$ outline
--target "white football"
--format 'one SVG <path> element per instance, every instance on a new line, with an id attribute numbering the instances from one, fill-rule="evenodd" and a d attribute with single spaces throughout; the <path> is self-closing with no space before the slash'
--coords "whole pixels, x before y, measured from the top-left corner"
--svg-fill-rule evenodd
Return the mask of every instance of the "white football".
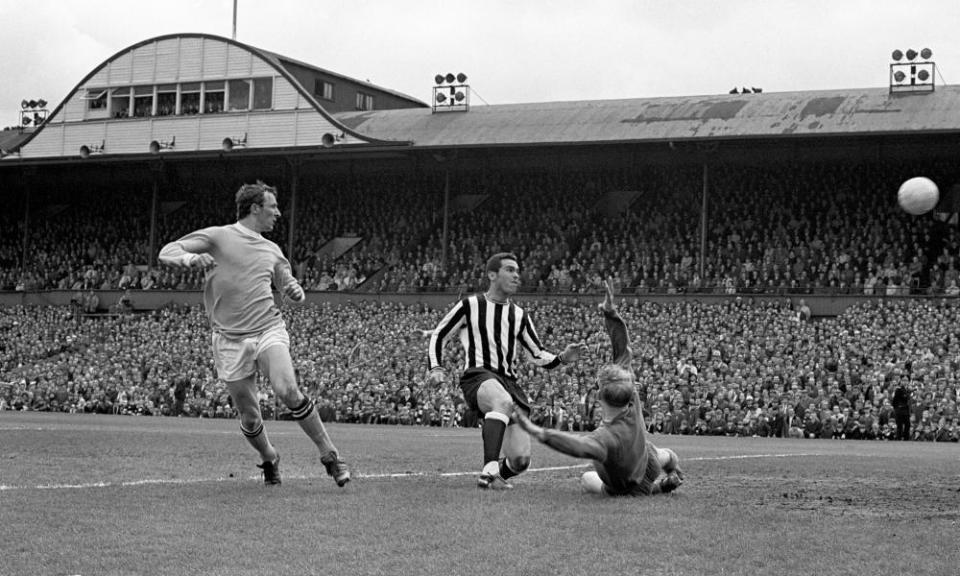
<path id="1" fill-rule="evenodd" d="M 903 210 L 912 215 L 919 215 L 927 213 L 935 207 L 939 200 L 939 191 L 937 186 L 931 179 L 920 176 L 906 180 L 900 187 L 898 193 L 898 203 Z"/>

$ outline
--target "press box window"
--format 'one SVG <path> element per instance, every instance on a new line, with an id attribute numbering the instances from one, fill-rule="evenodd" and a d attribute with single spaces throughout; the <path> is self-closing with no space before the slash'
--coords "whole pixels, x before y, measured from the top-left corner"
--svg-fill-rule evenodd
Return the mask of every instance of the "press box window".
<path id="1" fill-rule="evenodd" d="M 176 114 L 177 88 L 177 84 L 171 84 L 167 85 L 161 85 L 157 87 L 157 105 L 156 116 L 167 116 Z"/>
<path id="2" fill-rule="evenodd" d="M 138 117 L 143 117 L 152 115 L 153 111 L 154 93 L 154 86 L 138 86 L 134 88 L 134 112 L 133 116 Z"/>
<path id="3" fill-rule="evenodd" d="M 180 114 L 185 115 L 194 115 L 199 113 L 200 109 L 200 99 L 201 85 L 198 81 L 194 83 L 185 83 L 181 85 L 181 95 Z"/>
<path id="4" fill-rule="evenodd" d="M 90 110 L 99 110 L 106 109 L 107 105 L 107 97 L 108 91 L 104 89 L 102 90 L 88 90 L 85 99 L 87 102 L 87 108 Z"/>
<path id="5" fill-rule="evenodd" d="M 334 86 L 332 83 L 319 79 L 315 79 L 315 87 L 314 94 L 319 98 L 330 101 L 334 101 Z"/>
<path id="6" fill-rule="evenodd" d="M 229 94 L 229 111 L 241 111 L 249 109 L 250 97 L 250 80 L 232 80 L 228 82 Z"/>
<path id="7" fill-rule="evenodd" d="M 272 109 L 272 102 L 273 78 L 257 78 L 253 80 L 253 109 L 260 110 L 267 110 Z"/>
<path id="8" fill-rule="evenodd" d="M 130 88 L 127 87 L 112 89 L 110 96 L 110 107 L 111 113 L 114 118 L 124 118 L 129 116 L 130 100 Z"/>
<path id="9" fill-rule="evenodd" d="M 366 111 L 373 110 L 374 106 L 374 99 L 372 95 L 366 94 L 361 92 L 357 92 L 356 99 L 356 109 L 362 111 Z"/>
<path id="10" fill-rule="evenodd" d="M 222 80 L 204 83 L 204 113 L 218 113 L 224 111 L 224 94 L 225 84 Z"/>

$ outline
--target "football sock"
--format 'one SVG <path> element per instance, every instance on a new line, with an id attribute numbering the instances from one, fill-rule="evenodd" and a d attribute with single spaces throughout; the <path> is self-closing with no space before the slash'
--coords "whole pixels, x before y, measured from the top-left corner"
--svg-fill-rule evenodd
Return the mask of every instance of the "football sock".
<path id="1" fill-rule="evenodd" d="M 515 472 L 510 466 L 507 458 L 502 458 L 499 463 L 499 473 L 502 479 L 506 480 L 519 474 L 519 472 Z"/>
<path id="2" fill-rule="evenodd" d="M 277 454 L 274 448 L 270 442 L 265 432 L 262 421 L 258 421 L 256 426 L 252 430 L 246 429 L 241 421 L 240 428 L 249 443 L 260 455 L 263 461 L 273 461 L 277 458 Z"/>
<path id="3" fill-rule="evenodd" d="M 303 402 L 296 408 L 292 409 L 292 415 L 302 429 L 315 444 L 323 455 L 337 451 L 325 428 L 314 405 L 313 401 L 308 398 L 304 397 Z"/>
<path id="4" fill-rule="evenodd" d="M 509 417 L 502 413 L 490 411 L 484 417 L 482 428 L 483 449 L 484 463 L 497 462 L 499 459 L 506 427 L 509 421 Z"/>

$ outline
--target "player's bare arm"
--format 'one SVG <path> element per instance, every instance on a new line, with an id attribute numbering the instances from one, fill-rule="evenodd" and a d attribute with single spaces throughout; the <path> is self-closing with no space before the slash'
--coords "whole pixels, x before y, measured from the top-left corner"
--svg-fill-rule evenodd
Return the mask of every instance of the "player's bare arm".
<path id="1" fill-rule="evenodd" d="M 521 427 L 533 437 L 539 441 L 556 450 L 577 458 L 588 458 L 596 460 L 603 460 L 606 456 L 607 450 L 601 443 L 591 436 L 582 436 L 543 428 L 530 421 L 523 410 L 515 410 L 513 416 Z"/>

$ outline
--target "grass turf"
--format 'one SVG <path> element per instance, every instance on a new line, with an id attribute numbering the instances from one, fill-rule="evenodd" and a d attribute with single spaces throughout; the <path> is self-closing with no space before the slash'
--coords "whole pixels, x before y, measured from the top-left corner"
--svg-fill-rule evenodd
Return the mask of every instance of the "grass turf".
<path id="1" fill-rule="evenodd" d="M 267 430 L 283 457 L 283 486 L 265 488 L 256 475 L 256 457 L 239 432 L 236 421 L 2 412 L 0 422 L 0 574 L 179 574 L 439 574 L 591 574 L 611 571 L 635 574 L 898 574 L 955 576 L 960 570 L 960 448 L 955 444 L 934 444 L 658 436 L 654 440 L 679 452 L 688 480 L 675 494 L 641 499 L 602 500 L 580 493 L 577 480 L 585 464 L 535 444 L 533 469 L 518 478 L 512 491 L 478 491 L 474 486 L 481 448 L 478 430 L 345 425 L 328 428 L 351 467 L 355 479 L 343 490 L 324 474 L 315 449 L 293 422 L 267 422 Z"/>

